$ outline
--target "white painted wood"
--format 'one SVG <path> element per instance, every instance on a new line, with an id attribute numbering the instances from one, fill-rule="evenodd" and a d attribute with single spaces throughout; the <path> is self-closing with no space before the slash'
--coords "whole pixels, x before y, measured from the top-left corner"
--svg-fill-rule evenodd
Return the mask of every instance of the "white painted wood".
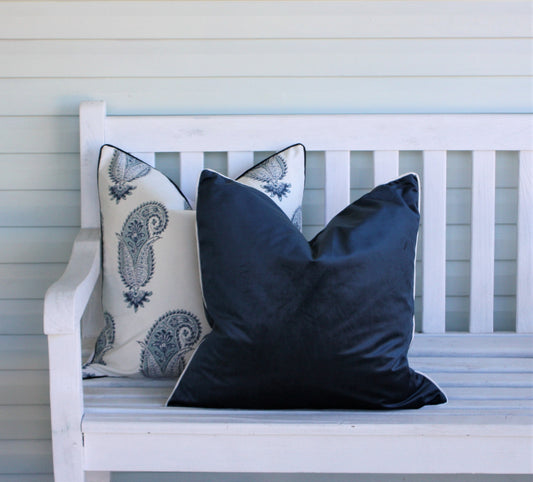
<path id="1" fill-rule="evenodd" d="M 77 329 L 73 333 L 63 334 L 49 334 L 48 338 L 49 352 L 50 401 L 53 453 L 54 473 L 56 482 L 84 482 L 83 465 L 83 438 L 79 427 L 83 416 L 83 399 L 81 373 L 81 355 L 79 339 L 80 335 L 78 323 Z"/>
<path id="2" fill-rule="evenodd" d="M 75 77 L 145 77 L 148 71 L 152 77 L 264 77 L 276 72 L 291 77 L 316 77 L 326 74 L 331 77 L 392 76 L 496 76 L 504 72 L 513 76 L 529 75 L 530 44 L 527 38 L 492 39 L 488 38 L 465 39 L 417 38 L 392 39 L 376 38 L 359 39 L 339 38 L 320 39 L 306 38 L 302 39 L 258 39 L 252 42 L 238 39 L 187 39 L 133 40 L 126 41 L 100 40 L 96 46 L 94 40 L 65 41 L 61 40 L 5 40 L 0 43 L 0 61 L 3 66 L 3 77 L 14 78 L 35 77 L 37 72 L 41 78 L 60 77 L 70 78 Z M 249 60 L 261 57 L 261 62 Z"/>
<path id="3" fill-rule="evenodd" d="M 81 376 L 80 322 L 99 274 L 100 264 L 100 252 L 99 229 L 81 229 L 75 241 L 71 259 L 63 276 L 48 289 L 45 299 L 44 314 L 44 330 L 48 335 L 48 349 L 50 388 L 50 400 L 54 469 L 55 480 L 59 482 L 84 482 L 83 463 L 83 439 L 79 427 L 83 414 L 83 398 Z M 87 151 L 91 151 L 91 146 L 87 146 Z M 95 198 L 90 193 L 88 197 Z"/>
<path id="4" fill-rule="evenodd" d="M 463 151 L 476 150 L 500 150 L 504 151 L 533 150 L 533 141 L 529 133 L 533 128 L 533 119 L 527 114 L 459 114 L 432 115 L 420 114 L 375 114 L 363 115 L 339 114 L 329 118 L 325 115 L 302 116 L 298 115 L 264 116 L 176 116 L 172 117 L 164 116 L 111 116 L 106 119 L 106 130 L 105 141 L 118 146 L 129 146 L 129 150 L 135 152 L 171 152 L 199 150 L 221 152 L 244 150 L 270 151 L 273 144 L 281 146 L 291 145 L 297 137 L 309 150 L 355 150 L 372 151 L 378 148 L 386 150 L 447 150 L 453 145 L 455 149 Z M 0 143 L 3 154 L 20 153 L 70 153 L 79 151 L 77 119 L 71 117 L 0 117 Z M 253 131 L 265 133 L 254 142 L 252 137 Z M 27 137 L 22 138 L 13 134 L 24 131 Z M 224 126 L 235 135 L 228 136 Z M 335 137 L 329 134 L 335 130 Z"/>
<path id="5" fill-rule="evenodd" d="M 109 39 L 228 38 L 383 38 L 413 38 L 526 37 L 530 35 L 530 26 L 527 20 L 530 13 L 528 1 L 495 1 L 489 2 L 465 1 L 460 2 L 434 1 L 423 3 L 411 1 L 380 2 L 354 1 L 348 3 L 343 1 L 313 2 L 287 1 L 281 3 L 273 1 L 248 1 L 244 7 L 241 1 L 186 1 L 174 2 L 156 1 L 132 3 L 126 10 L 121 1 L 106 1 L 106 16 L 101 15 L 100 4 L 93 2 L 84 2 L 80 5 L 62 4 L 51 1 L 3 1 L 0 5 L 0 39 L 22 38 L 27 39 Z M 236 24 L 232 17 L 238 17 L 239 29 L 235 28 Z M 60 30 L 55 27 L 58 23 L 64 27 Z M 121 18 L 123 22 L 116 22 L 115 18 Z M 81 15 L 84 22 L 78 22 Z"/>
<path id="6" fill-rule="evenodd" d="M 472 155 L 472 205 L 470 291 L 470 332 L 474 333 L 493 332 L 494 283 L 494 254 L 495 190 L 495 151 L 474 151 Z"/>
<path id="7" fill-rule="evenodd" d="M 349 205 L 350 201 L 350 151 L 326 151 L 325 156 L 325 223 L 328 223 L 336 214 Z"/>
<path id="8" fill-rule="evenodd" d="M 455 424 L 438 425 L 429 423 L 407 433 L 397 434 L 398 424 L 384 425 L 377 430 L 375 425 L 370 425 L 369 430 L 351 425 L 352 435 L 348 430 L 349 424 L 334 424 L 342 430 L 333 433 L 325 431 L 326 425 L 318 424 L 311 433 L 290 424 L 281 424 L 282 433 L 277 432 L 279 426 L 266 425 L 267 433 L 262 433 L 262 426 L 246 427 L 234 434 L 224 430 L 225 425 L 206 427 L 206 434 L 177 437 L 171 434 L 86 435 L 86 463 L 89 468 L 95 465 L 117 470 L 168 470 L 234 472 L 242 470 L 246 472 L 379 473 L 426 473 L 501 473 L 527 474 L 531 472 L 530 449 L 526 427 L 516 426 L 518 432 L 503 434 L 484 425 L 479 428 L 459 422 Z M 124 444 L 128 440 L 128 450 L 118 454 L 112 454 L 111 449 Z M 383 460 L 383 453 L 390 454 L 385 464 Z M 177 448 L 183 457 L 175 457 Z M 435 458 L 435 447 L 438 447 L 439 456 Z M 208 452 L 212 457 L 199 457 Z M 290 434 L 283 433 L 290 428 Z M 183 442 L 176 445 L 177 439 Z M 237 424 L 231 424 L 233 430 Z"/>
<path id="9" fill-rule="evenodd" d="M 424 151 L 423 158 L 423 177 L 421 189 L 421 209 L 424 241 L 423 246 L 423 288 L 422 331 L 426 333 L 441 333 L 445 331 L 446 299 L 446 194 L 446 151 Z"/>
<path id="10" fill-rule="evenodd" d="M 105 142 L 105 128 L 104 121 L 106 113 L 105 102 L 83 102 L 80 106 L 80 154 L 81 160 L 80 173 L 82 181 L 81 186 L 81 201 L 83 208 L 81 215 L 81 227 L 90 228 L 100 227 L 100 216 L 99 205 L 97 195 L 96 172 L 100 148 Z"/>
<path id="11" fill-rule="evenodd" d="M 235 179 L 252 167 L 254 162 L 253 151 L 232 151 L 227 153 L 227 169 L 228 177 Z"/>
<path id="12" fill-rule="evenodd" d="M 49 335 L 71 334 L 75 332 L 92 292 L 99 275 L 100 265 L 100 245 L 99 230 L 94 228 L 90 229 L 81 229 L 74 243 L 71 259 L 62 277 L 47 290 L 44 306 L 44 332 Z"/>
<path id="13" fill-rule="evenodd" d="M 519 166 L 518 211 L 517 254 L 517 281 L 516 294 L 517 298 L 516 321 L 516 331 L 521 333 L 528 332 L 533 332 L 533 213 L 533 151 L 524 151 L 520 153 Z"/>
<path id="14" fill-rule="evenodd" d="M 195 208 L 198 180 L 204 165 L 204 156 L 203 152 L 180 152 L 180 188 L 182 192 L 188 199 L 193 209 Z"/>
<path id="15" fill-rule="evenodd" d="M 156 152 L 195 151 L 225 152 L 243 150 L 269 151 L 273 145 L 292 145 L 295 139 L 305 145 L 308 151 L 319 150 L 447 150 L 453 145 L 455 150 L 522 150 L 533 149 L 533 141 L 529 134 L 533 125 L 532 116 L 503 114 L 495 115 L 480 114 L 476 115 L 344 115 L 330 117 L 323 115 L 303 116 L 299 115 L 263 116 L 160 116 L 147 117 L 129 116 L 110 116 L 106 122 L 106 141 L 116 145 L 129 145 L 132 151 L 152 150 Z"/>
<path id="16" fill-rule="evenodd" d="M 399 169 L 399 152 L 395 150 L 391 151 L 379 150 L 374 151 L 374 185 L 379 185 L 390 181 L 398 177 Z"/>
<path id="17" fill-rule="evenodd" d="M 490 357 L 494 356 L 502 358 L 512 357 L 531 358 L 531 349 L 533 341 L 533 336 L 528 334 L 517 336 L 511 333 L 470 334 L 463 333 L 446 333 L 441 335 L 415 334 L 409 353 L 409 357 L 429 357 L 433 356 L 444 357 L 468 356 L 475 357 Z"/>

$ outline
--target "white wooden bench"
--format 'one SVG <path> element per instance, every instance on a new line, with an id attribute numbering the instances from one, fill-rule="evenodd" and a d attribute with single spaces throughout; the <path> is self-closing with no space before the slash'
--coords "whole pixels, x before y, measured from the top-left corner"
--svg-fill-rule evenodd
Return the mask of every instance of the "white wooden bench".
<path id="1" fill-rule="evenodd" d="M 494 473 L 525 474 L 533 472 L 533 115 L 395 115 L 195 116 L 107 116 L 104 102 L 83 102 L 80 111 L 81 158 L 81 227 L 65 274 L 46 292 L 44 324 L 49 343 L 50 393 L 55 478 L 58 482 L 109 481 L 111 471 L 267 472 L 334 473 Z M 410 352 L 410 364 L 439 383 L 449 398 L 448 404 L 394 412 L 352 411 L 253 411 L 168 408 L 163 407 L 174 381 L 147 379 L 104 378 L 82 381 L 80 327 L 84 338 L 94 338 L 102 324 L 98 292 L 100 269 L 99 209 L 96 180 L 98 151 L 104 142 L 119 146 L 153 164 L 156 153 L 179 153 L 180 185 L 185 194 L 193 199 L 205 152 L 226 152 L 228 175 L 236 174 L 253 163 L 253 151 L 274 151 L 300 141 L 310 151 L 324 152 L 325 211 L 319 214 L 325 222 L 350 201 L 350 151 L 371 151 L 375 184 L 398 176 L 400 151 L 422 151 L 422 247 L 420 251 L 422 283 L 421 333 L 416 333 Z M 469 333 L 446 332 L 446 191 L 447 151 L 471 151 L 471 232 L 469 311 Z M 494 332 L 495 151 L 518 151 L 518 191 L 515 329 L 511 332 Z"/>

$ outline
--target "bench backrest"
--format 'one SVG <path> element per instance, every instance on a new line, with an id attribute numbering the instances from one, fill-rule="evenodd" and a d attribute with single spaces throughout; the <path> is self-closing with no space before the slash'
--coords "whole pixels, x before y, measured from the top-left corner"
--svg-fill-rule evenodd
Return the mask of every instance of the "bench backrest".
<path id="1" fill-rule="evenodd" d="M 369 172 L 375 185 L 399 176 L 401 167 L 407 165 L 420 174 L 422 187 L 421 210 L 422 217 L 417 268 L 417 330 L 427 333 L 444 333 L 447 329 L 446 312 L 453 312 L 453 303 L 467 303 L 468 330 L 472 333 L 489 333 L 495 330 L 495 268 L 497 159 L 503 159 L 501 172 L 515 178 L 509 190 L 512 222 L 506 230 L 517 242 L 505 262 L 516 291 L 501 297 L 513 317 L 513 327 L 506 326 L 506 331 L 533 332 L 533 115 L 522 114 L 502 115 L 303 115 L 215 116 L 106 116 L 105 102 L 85 102 L 80 107 L 82 227 L 98 227 L 100 221 L 96 182 L 96 168 L 100 146 L 106 142 L 130 152 L 154 166 L 159 154 L 174 155 L 181 190 L 194 202 L 197 179 L 210 153 L 224 153 L 226 174 L 234 177 L 254 163 L 254 153 L 273 152 L 298 142 L 304 144 L 310 157 L 316 153 L 320 174 L 312 175 L 313 166 L 308 165 L 307 210 L 304 197 L 304 224 L 307 218 L 314 225 L 306 228 L 311 235 L 361 192 L 359 181 Z M 447 179 L 453 168 L 450 161 L 455 156 L 458 163 L 468 164 L 460 172 L 463 201 L 454 211 L 471 211 L 460 228 L 447 221 Z M 471 244 L 463 256 L 460 270 L 466 269 L 463 278 L 470 283 L 466 293 L 455 291 L 454 278 L 445 276 L 456 260 L 446 252 L 454 250 L 454 237 L 459 229 Z M 507 196 L 504 188 L 499 196 Z"/>

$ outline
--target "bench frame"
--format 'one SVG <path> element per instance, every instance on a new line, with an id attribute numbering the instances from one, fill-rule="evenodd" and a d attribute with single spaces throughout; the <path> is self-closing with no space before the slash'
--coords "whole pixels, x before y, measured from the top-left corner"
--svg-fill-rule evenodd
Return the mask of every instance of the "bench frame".
<path id="1" fill-rule="evenodd" d="M 81 225 L 65 274 L 46 291 L 43 325 L 49 342 L 50 394 L 55 481 L 60 482 L 109 481 L 111 471 L 285 472 L 340 473 L 533 473 L 533 115 L 344 115 L 182 116 L 107 116 L 105 102 L 85 102 L 80 105 Z M 162 406 L 172 384 L 155 380 L 100 379 L 81 382 L 82 338 L 95 338 L 101 325 L 100 288 L 100 220 L 96 178 L 99 147 L 106 142 L 128 150 L 153 165 L 157 152 L 180 152 L 180 188 L 193 201 L 205 151 L 227 152 L 228 175 L 233 176 L 252 164 L 254 151 L 272 151 L 302 142 L 309 151 L 325 151 L 325 222 L 350 202 L 350 151 L 373 151 L 374 181 L 378 184 L 398 176 L 398 151 L 423 151 L 422 200 L 423 249 L 422 256 L 422 333 L 415 336 L 410 353 L 415 368 L 423 368 L 450 393 L 448 405 L 398 412 L 346 411 L 251 411 L 166 408 Z M 446 293 L 446 150 L 472 151 L 472 205 L 470 275 L 470 333 L 446 333 L 445 313 Z M 493 333 L 495 151 L 519 151 L 516 299 L 516 329 L 514 333 Z"/>

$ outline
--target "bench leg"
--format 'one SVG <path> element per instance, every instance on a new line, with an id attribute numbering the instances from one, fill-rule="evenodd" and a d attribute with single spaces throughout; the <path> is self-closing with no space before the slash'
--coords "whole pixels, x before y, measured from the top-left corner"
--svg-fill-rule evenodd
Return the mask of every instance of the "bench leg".
<path id="1" fill-rule="evenodd" d="M 84 478 L 83 467 L 83 442 L 80 426 L 83 414 L 83 405 L 81 367 L 81 352 L 79 334 L 48 335 L 50 378 L 50 403 L 54 474 L 56 482 L 83 482 Z"/>
<path id="2" fill-rule="evenodd" d="M 110 482 L 111 480 L 111 472 L 105 471 L 90 471 L 85 473 L 85 482 Z"/>

